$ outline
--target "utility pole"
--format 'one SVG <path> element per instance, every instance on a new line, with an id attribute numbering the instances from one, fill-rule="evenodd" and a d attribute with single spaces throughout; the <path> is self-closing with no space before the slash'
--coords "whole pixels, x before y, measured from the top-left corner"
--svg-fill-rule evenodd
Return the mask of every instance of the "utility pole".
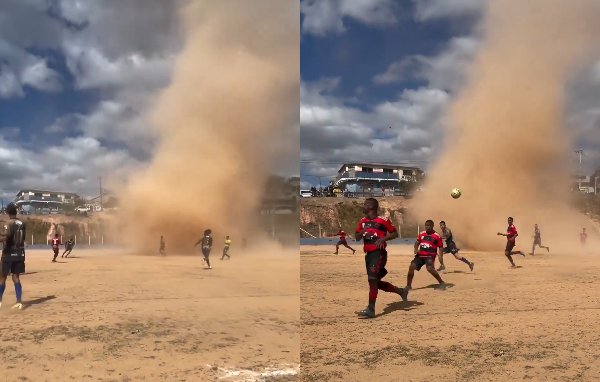
<path id="1" fill-rule="evenodd" d="M 102 179 L 103 178 L 99 177 L 100 195 L 100 208 L 102 212 L 103 210 L 103 196 L 102 183 Z"/>
<path id="2" fill-rule="evenodd" d="M 579 167 L 578 186 L 578 192 L 582 191 L 581 190 L 582 172 L 582 162 L 583 150 L 579 149 L 580 150 L 576 150 L 575 153 L 579 154 Z"/>

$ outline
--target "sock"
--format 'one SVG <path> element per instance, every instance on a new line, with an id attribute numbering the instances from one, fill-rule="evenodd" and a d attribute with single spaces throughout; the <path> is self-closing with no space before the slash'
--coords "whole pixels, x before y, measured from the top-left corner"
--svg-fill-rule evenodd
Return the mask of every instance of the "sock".
<path id="1" fill-rule="evenodd" d="M 394 293 L 396 290 L 395 286 L 390 283 L 383 281 L 379 281 L 378 284 L 378 289 L 385 291 L 385 292 Z"/>
<path id="2" fill-rule="evenodd" d="M 2 301 L 2 297 L 6 287 L 6 284 L 0 284 L 0 301 Z"/>
<path id="3" fill-rule="evenodd" d="M 14 284 L 15 288 L 15 292 L 17 301 L 17 303 L 19 303 L 21 302 L 22 292 L 22 287 L 21 283 L 16 283 Z"/>
<path id="4" fill-rule="evenodd" d="M 374 280 L 369 282 L 369 309 L 375 309 L 375 303 L 377 298 L 378 292 L 378 285 L 376 280 Z"/>
<path id="5" fill-rule="evenodd" d="M 412 286 L 412 281 L 414 277 L 414 272 L 413 274 L 409 274 L 407 277 L 407 286 Z"/>
<path id="6" fill-rule="evenodd" d="M 463 257 L 462 256 L 460 260 L 465 263 L 469 265 L 470 263 L 468 260 Z"/>

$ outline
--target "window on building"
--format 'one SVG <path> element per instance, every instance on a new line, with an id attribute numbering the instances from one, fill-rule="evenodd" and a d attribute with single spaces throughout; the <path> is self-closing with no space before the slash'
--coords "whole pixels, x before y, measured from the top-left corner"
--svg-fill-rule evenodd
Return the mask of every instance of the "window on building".
<path id="1" fill-rule="evenodd" d="M 383 173 L 386 175 L 393 175 L 394 171 L 393 169 L 385 168 L 383 168 Z"/>
<path id="2" fill-rule="evenodd" d="M 369 167 L 362 167 L 362 172 L 369 173 L 373 173 L 373 168 Z"/>
<path id="3" fill-rule="evenodd" d="M 41 197 L 43 196 L 42 193 L 35 193 L 34 196 Z"/>

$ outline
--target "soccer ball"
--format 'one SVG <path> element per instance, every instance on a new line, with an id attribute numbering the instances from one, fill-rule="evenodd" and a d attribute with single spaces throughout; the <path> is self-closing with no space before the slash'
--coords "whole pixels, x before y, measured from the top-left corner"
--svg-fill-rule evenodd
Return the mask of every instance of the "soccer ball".
<path id="1" fill-rule="evenodd" d="M 461 191 L 459 189 L 455 188 L 451 190 L 451 195 L 454 199 L 458 199 L 461 195 Z"/>

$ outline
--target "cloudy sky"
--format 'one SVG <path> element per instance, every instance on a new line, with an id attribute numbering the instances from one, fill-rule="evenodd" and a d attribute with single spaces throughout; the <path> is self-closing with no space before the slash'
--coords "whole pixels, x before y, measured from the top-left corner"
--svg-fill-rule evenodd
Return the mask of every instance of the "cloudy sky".
<path id="1" fill-rule="evenodd" d="M 317 176 L 323 176 L 323 182 L 335 175 L 342 161 L 363 161 L 412 164 L 426 169 L 437 148 L 437 135 L 443 129 L 442 120 L 443 111 L 461 84 L 461 68 L 472 60 L 478 46 L 478 29 L 485 4 L 485 0 L 301 0 L 302 39 L 301 44 L 301 168 L 303 187 L 320 182 Z M 568 86 L 569 100 L 564 124 L 575 130 L 580 138 L 576 146 L 585 150 L 584 171 L 591 173 L 600 163 L 600 63 L 575 76 L 578 80 Z"/>
<path id="2" fill-rule="evenodd" d="M 79 0 L 3 0 L 0 9 L 0 197 L 11 200 L 19 189 L 31 187 L 73 191 L 85 196 L 97 196 L 99 176 L 106 182 L 119 182 L 126 178 L 129 172 L 144 165 L 151 156 L 155 139 L 150 126 L 142 118 L 156 93 L 168 84 L 172 66 L 181 46 L 181 35 L 176 17 L 177 1 L 145 0 L 143 6 L 136 0 L 83 1 Z"/>

